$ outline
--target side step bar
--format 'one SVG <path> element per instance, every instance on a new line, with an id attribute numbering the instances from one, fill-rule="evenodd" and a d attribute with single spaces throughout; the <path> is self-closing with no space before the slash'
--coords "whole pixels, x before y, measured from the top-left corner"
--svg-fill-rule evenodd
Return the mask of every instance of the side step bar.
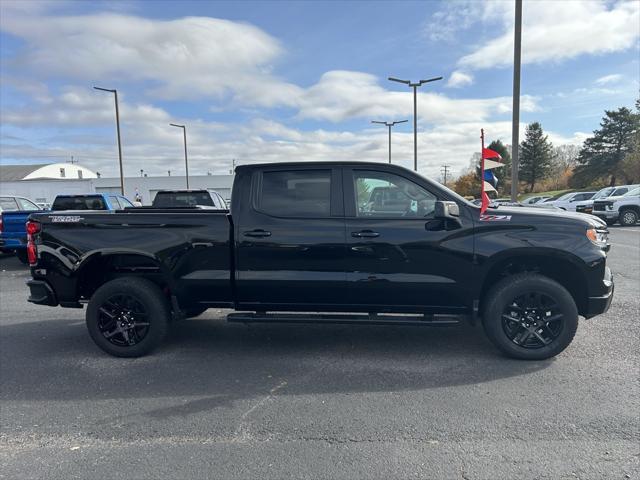
<path id="1" fill-rule="evenodd" d="M 393 315 L 389 314 L 329 314 L 311 313 L 307 314 L 287 313 L 261 313 L 243 312 L 241 313 L 231 313 L 227 315 L 227 321 L 239 323 L 288 323 L 311 324 L 325 323 L 338 324 L 387 325 L 406 325 L 439 326 L 453 325 L 458 324 L 463 316 L 436 314 Z"/>

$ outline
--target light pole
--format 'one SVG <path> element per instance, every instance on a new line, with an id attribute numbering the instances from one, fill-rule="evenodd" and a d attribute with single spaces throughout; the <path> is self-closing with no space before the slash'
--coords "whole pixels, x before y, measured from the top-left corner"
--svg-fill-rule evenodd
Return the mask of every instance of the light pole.
<path id="1" fill-rule="evenodd" d="M 413 120 L 414 132 L 414 171 L 418 171 L 417 156 L 417 87 L 427 83 L 443 79 L 442 75 L 441 77 L 436 77 L 425 80 L 420 80 L 417 82 L 412 82 L 409 80 L 404 80 L 392 77 L 388 77 L 388 80 L 405 84 L 413 88 L 414 100 L 414 116 Z"/>
<path id="2" fill-rule="evenodd" d="M 188 165 L 187 148 L 186 127 L 185 125 L 182 125 L 170 123 L 170 126 L 172 126 L 180 128 L 183 130 L 184 148 L 185 167 L 186 179 L 186 188 L 189 189 L 189 182 Z"/>
<path id="3" fill-rule="evenodd" d="M 124 187 L 123 164 L 122 159 L 121 138 L 120 129 L 119 114 L 118 95 L 116 89 L 108 89 L 94 86 L 93 88 L 97 90 L 113 93 L 115 102 L 116 125 L 117 129 L 117 139 L 119 159 L 120 181 L 121 193 L 124 197 Z"/>
<path id="4" fill-rule="evenodd" d="M 407 122 L 409 120 L 404 120 L 400 121 L 387 122 L 379 121 L 371 121 L 371 123 L 380 124 L 384 125 L 388 127 L 388 143 L 389 141 L 388 150 L 388 160 L 390 165 L 391 163 L 391 129 L 394 125 Z"/>
<path id="5" fill-rule="evenodd" d="M 513 85 L 512 114 L 512 156 L 511 191 L 511 201 L 516 203 L 518 192 L 519 140 L 520 97 L 521 52 L 522 13 L 522 0 L 515 0 L 514 53 Z"/>

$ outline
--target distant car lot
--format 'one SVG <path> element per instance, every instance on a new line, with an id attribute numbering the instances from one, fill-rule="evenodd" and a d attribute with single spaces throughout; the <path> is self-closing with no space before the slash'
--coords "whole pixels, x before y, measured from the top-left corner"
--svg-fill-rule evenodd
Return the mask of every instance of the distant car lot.
<path id="1" fill-rule="evenodd" d="M 616 294 L 609 313 L 583 323 L 573 344 L 554 361 L 523 362 L 502 358 L 478 330 L 463 325 L 439 328 L 351 326 L 232 325 L 221 320 L 226 311 L 212 310 L 200 318 L 175 324 L 174 340 L 151 356 L 133 360 L 115 359 L 100 352 L 88 339 L 81 310 L 42 308 L 26 303 L 26 269 L 10 256 L 0 259 L 0 478 L 13 478 L 275 478 L 294 477 L 317 478 L 623 478 L 637 474 L 640 389 L 636 378 L 640 364 L 640 301 L 636 293 L 640 279 L 640 227 L 612 227 L 609 263 L 616 276 Z"/>

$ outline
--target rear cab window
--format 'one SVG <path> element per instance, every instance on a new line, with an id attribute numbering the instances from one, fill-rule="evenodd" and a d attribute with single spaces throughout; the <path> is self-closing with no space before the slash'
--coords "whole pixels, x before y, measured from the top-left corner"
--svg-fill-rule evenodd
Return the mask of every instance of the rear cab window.
<path id="1" fill-rule="evenodd" d="M 82 195 L 78 196 L 57 196 L 52 205 L 51 210 L 55 211 L 70 210 L 107 210 L 106 204 L 102 196 L 98 195 Z"/>

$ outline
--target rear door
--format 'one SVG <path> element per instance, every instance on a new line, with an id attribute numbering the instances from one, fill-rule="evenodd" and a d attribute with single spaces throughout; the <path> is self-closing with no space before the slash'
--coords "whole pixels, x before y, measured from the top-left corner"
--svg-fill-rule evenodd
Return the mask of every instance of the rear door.
<path id="1" fill-rule="evenodd" d="M 345 244 L 345 223 L 341 187 L 341 168 L 315 165 L 311 167 L 282 168 L 272 167 L 254 171 L 250 181 L 251 196 L 248 202 L 242 201 L 239 215 L 232 217 L 236 220 L 237 278 L 238 298 L 242 308 L 257 309 L 269 305 L 282 308 L 311 308 L 315 305 L 325 308 L 329 305 L 342 305 L 345 300 L 345 273 L 344 266 Z"/>
<path id="2" fill-rule="evenodd" d="M 473 223 L 466 208 L 460 208 L 462 226 L 453 227 L 434 217 L 436 200 L 451 200 L 438 197 L 438 193 L 426 183 L 419 184 L 416 179 L 398 173 L 354 168 L 344 170 L 344 182 L 346 222 L 348 297 L 353 303 L 371 311 L 449 311 L 453 308 L 466 309 L 472 286 L 471 260 Z"/>

